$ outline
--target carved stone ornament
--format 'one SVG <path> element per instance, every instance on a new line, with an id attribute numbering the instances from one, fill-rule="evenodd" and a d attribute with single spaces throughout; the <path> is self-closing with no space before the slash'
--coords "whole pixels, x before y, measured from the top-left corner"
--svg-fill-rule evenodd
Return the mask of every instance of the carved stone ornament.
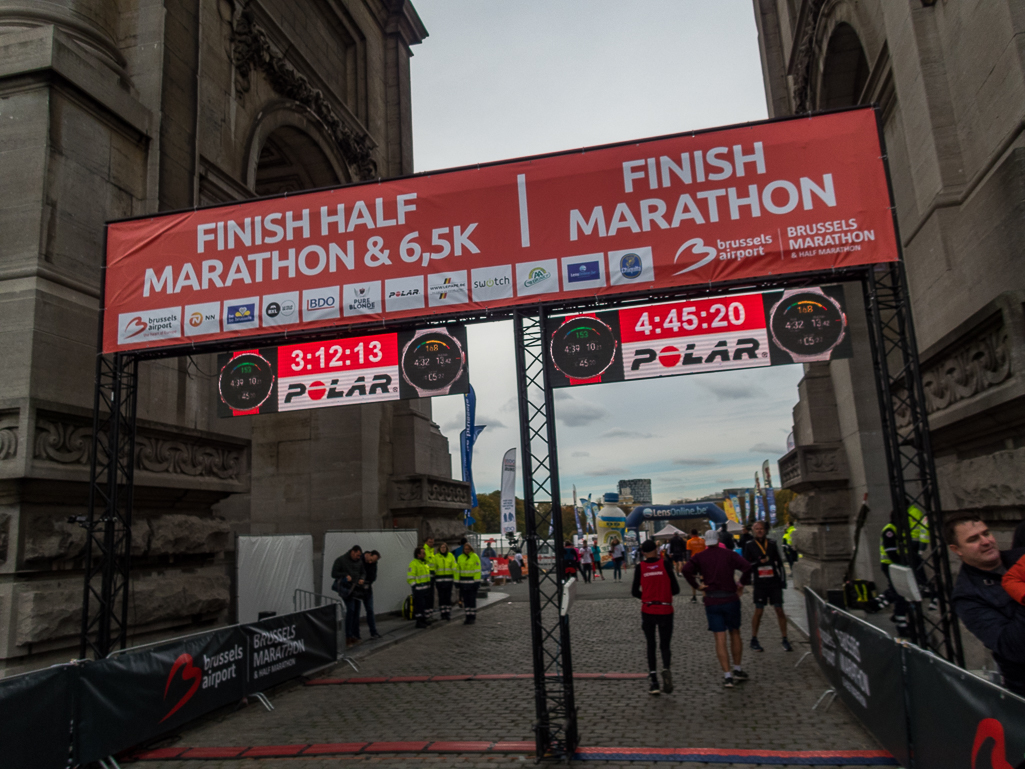
<path id="1" fill-rule="evenodd" d="M 412 475 L 392 479 L 389 483 L 389 507 L 394 510 L 425 509 L 445 510 L 464 509 L 470 506 L 470 486 L 467 482 L 425 475 Z"/>
<path id="2" fill-rule="evenodd" d="M 922 380 L 927 414 L 934 414 L 981 393 L 1009 379 L 1013 375 L 1009 335 L 1005 326 L 1001 325 L 965 341 L 937 362 L 922 368 Z M 894 391 L 898 427 L 908 427 L 911 421 L 904 391 Z"/>
<path id="3" fill-rule="evenodd" d="M 821 53 L 820 46 L 815 33 L 827 0 L 806 0 L 806 10 L 802 16 L 803 22 L 795 41 L 795 50 L 792 69 L 792 81 L 794 113 L 797 114 L 809 112 L 813 109 L 811 87 L 815 62 L 819 60 Z"/>
<path id="4" fill-rule="evenodd" d="M 17 455 L 18 441 L 17 427 L 5 427 L 0 430 L 0 461 L 12 458 Z"/>
<path id="5" fill-rule="evenodd" d="M 244 449 L 213 446 L 200 441 L 140 434 L 136 436 L 135 453 L 135 469 L 144 471 L 222 480 L 236 481 L 245 471 Z M 91 451 L 91 426 L 62 422 L 39 418 L 36 426 L 34 459 L 69 465 L 88 465 Z"/>
<path id="6" fill-rule="evenodd" d="M 255 69 L 264 74 L 275 92 L 304 106 L 324 125 L 343 156 L 361 181 L 377 178 L 378 174 L 366 137 L 358 135 L 343 122 L 328 102 L 323 92 L 312 85 L 272 44 L 266 33 L 257 24 L 252 10 L 246 8 L 246 2 L 239 2 L 236 6 L 232 34 L 232 55 L 237 74 L 236 89 L 243 94 L 250 90 L 250 76 Z"/>
<path id="7" fill-rule="evenodd" d="M 819 443 L 821 444 L 799 445 L 779 460 L 780 480 L 782 487 L 801 492 L 816 488 L 827 488 L 847 484 L 848 474 L 845 451 L 841 443 Z"/>

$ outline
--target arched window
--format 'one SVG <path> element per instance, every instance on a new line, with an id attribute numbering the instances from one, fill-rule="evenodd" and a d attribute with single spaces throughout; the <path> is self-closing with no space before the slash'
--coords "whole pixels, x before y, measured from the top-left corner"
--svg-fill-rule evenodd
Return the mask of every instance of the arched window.
<path id="1" fill-rule="evenodd" d="M 822 110 L 850 106 L 858 104 L 869 75 L 869 64 L 858 36 L 851 24 L 841 23 L 835 27 L 829 41 L 823 63 L 818 102 L 818 108 Z"/>
<path id="2" fill-rule="evenodd" d="M 260 149 L 255 178 L 255 193 L 261 196 L 325 187 L 339 184 L 341 180 L 323 149 L 308 134 L 293 126 L 282 126 L 270 132 Z"/>

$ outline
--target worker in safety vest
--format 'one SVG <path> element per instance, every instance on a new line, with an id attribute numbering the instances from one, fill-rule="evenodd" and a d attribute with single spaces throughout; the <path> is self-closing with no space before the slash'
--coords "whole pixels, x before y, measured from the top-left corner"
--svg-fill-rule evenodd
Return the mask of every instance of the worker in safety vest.
<path id="1" fill-rule="evenodd" d="M 882 596 L 883 600 L 881 608 L 888 603 L 893 603 L 894 611 L 890 618 L 896 626 L 897 634 L 903 636 L 909 635 L 908 613 L 909 607 L 908 601 L 896 591 L 889 570 L 891 565 L 907 566 L 907 560 L 899 538 L 897 528 L 894 521 L 897 517 L 891 513 L 891 522 L 884 526 L 880 535 L 880 565 L 888 583 L 888 587 Z"/>
<path id="2" fill-rule="evenodd" d="M 407 572 L 407 583 L 411 586 L 412 594 L 413 614 L 417 628 L 427 628 L 425 613 L 427 592 L 431 590 L 431 579 L 430 570 L 426 561 L 424 547 L 417 547 L 414 552 L 414 559 L 410 562 Z"/>
<path id="3" fill-rule="evenodd" d="M 783 547 L 783 553 L 792 572 L 793 566 L 798 558 L 798 554 L 793 544 L 793 535 L 796 529 L 796 525 L 791 522 L 785 531 L 782 537 Z"/>
<path id="4" fill-rule="evenodd" d="M 432 537 L 427 537 L 423 546 L 425 553 L 425 559 L 430 571 L 430 589 L 427 595 L 427 602 L 425 610 L 425 617 L 428 624 L 434 622 L 434 613 L 436 577 L 436 567 L 435 558 L 436 552 L 435 539 Z"/>
<path id="5" fill-rule="evenodd" d="M 456 572 L 458 568 L 456 557 L 448 551 L 447 543 L 441 541 L 433 557 L 435 585 L 437 589 L 440 618 L 444 620 L 451 620 L 452 591 Z"/>
<path id="6" fill-rule="evenodd" d="M 464 625 L 470 625 L 475 623 L 477 594 L 481 578 L 481 564 L 479 556 L 475 553 L 471 544 L 467 541 L 463 547 L 463 553 L 457 558 L 459 582 L 465 614 Z"/>

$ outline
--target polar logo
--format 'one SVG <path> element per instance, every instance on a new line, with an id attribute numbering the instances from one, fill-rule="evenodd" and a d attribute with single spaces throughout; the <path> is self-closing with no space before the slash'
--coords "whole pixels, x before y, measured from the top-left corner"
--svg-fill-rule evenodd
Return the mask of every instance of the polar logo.
<path id="1" fill-rule="evenodd" d="M 682 254 L 689 249 L 695 254 L 700 255 L 704 255 L 704 257 L 692 265 L 673 274 L 680 275 L 694 270 L 704 266 L 716 258 L 717 254 L 716 249 L 710 246 L 706 246 L 701 238 L 693 238 L 682 245 L 677 252 L 674 258 L 674 265 Z"/>

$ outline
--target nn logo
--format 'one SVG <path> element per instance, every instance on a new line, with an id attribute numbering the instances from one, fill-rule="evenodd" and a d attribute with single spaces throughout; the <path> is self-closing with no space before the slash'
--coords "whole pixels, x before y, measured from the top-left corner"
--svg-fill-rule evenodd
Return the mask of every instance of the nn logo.
<path id="1" fill-rule="evenodd" d="M 202 669 L 193 666 L 193 659 L 191 655 L 183 653 L 176 660 L 172 666 L 165 685 L 164 699 L 166 702 L 169 691 L 177 673 L 181 669 L 181 680 L 186 681 L 193 681 L 192 685 L 160 721 L 162 723 L 168 719 L 191 699 L 199 688 L 202 680 Z"/>

